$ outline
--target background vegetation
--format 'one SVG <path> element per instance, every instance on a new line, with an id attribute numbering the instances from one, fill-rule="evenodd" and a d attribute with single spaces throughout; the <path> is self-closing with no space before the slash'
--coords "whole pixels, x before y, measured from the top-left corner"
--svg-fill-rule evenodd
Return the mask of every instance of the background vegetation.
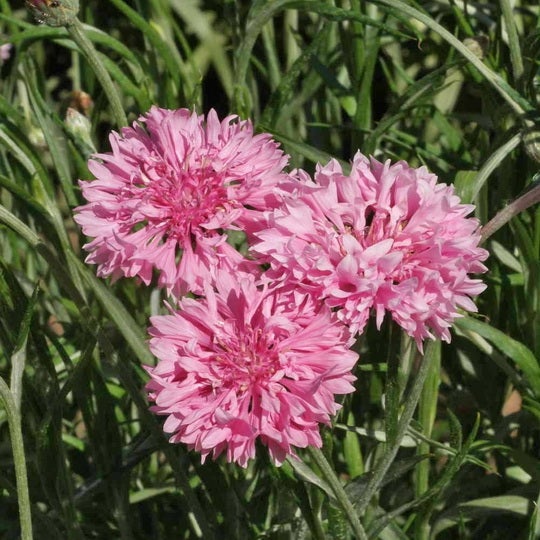
<path id="1" fill-rule="evenodd" d="M 107 133 L 121 123 L 72 29 L 35 24 L 19 0 L 0 0 L 0 42 L 12 43 L 11 57 L 0 68 L 0 374 L 0 487 L 0 537 L 11 540 L 20 536 L 18 508 L 27 504 L 17 492 L 14 461 L 21 462 L 19 433 L 23 435 L 27 474 L 19 473 L 19 488 L 27 475 L 34 539 L 247 538 L 349 538 L 348 521 L 313 456 L 303 451 L 303 463 L 287 462 L 280 470 L 270 465 L 264 449 L 245 471 L 222 460 L 201 465 L 199 456 L 166 442 L 158 419 L 148 412 L 143 392 L 146 376 L 140 365 L 154 362 L 144 343 L 148 315 L 160 309 L 159 293 L 124 280 L 113 285 L 94 277 L 94 268 L 84 266 L 80 232 L 72 220 L 72 209 L 81 202 L 77 178 L 90 178 L 85 162 L 93 149 L 108 151 Z M 466 1 L 332 0 L 321 1 L 263 0 L 81 0 L 79 18 L 121 97 L 121 105 L 130 123 L 153 104 L 241 114 L 280 140 L 295 165 L 312 170 L 315 162 L 334 156 L 346 162 L 357 152 L 429 166 L 445 182 L 454 182 L 464 201 L 476 203 L 476 214 L 484 224 L 536 181 L 540 157 L 536 119 L 540 89 L 540 10 L 535 0 Z M 357 510 L 368 537 L 392 540 L 408 538 L 534 539 L 540 536 L 539 492 L 540 488 L 540 210 L 536 207 L 520 213 L 488 239 L 488 288 L 478 301 L 480 315 L 459 320 L 450 345 L 429 347 L 427 379 L 412 421 L 398 423 L 399 414 L 407 412 L 421 359 L 409 342 L 388 324 L 381 334 L 370 327 L 357 345 L 361 355 L 356 394 L 347 398 L 333 428 L 324 430 L 325 454 Z M 390 462 L 400 449 L 385 475 L 380 463 Z"/>

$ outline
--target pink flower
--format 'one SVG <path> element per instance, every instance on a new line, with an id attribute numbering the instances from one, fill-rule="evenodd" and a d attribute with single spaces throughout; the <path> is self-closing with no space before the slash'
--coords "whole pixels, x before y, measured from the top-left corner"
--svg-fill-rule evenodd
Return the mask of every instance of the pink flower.
<path id="1" fill-rule="evenodd" d="M 356 153 L 350 176 L 344 175 L 339 164 L 333 159 L 325 167 L 318 166 L 313 183 L 303 172 L 303 187 L 286 198 L 283 206 L 270 212 L 267 229 L 256 234 L 260 240 L 253 245 L 253 253 L 271 265 L 266 279 L 286 281 L 322 297 L 330 307 L 339 309 L 339 317 L 351 325 L 352 330 L 362 331 L 373 307 L 379 328 L 386 312 L 415 339 L 420 350 L 424 339 L 437 337 L 450 341 L 449 328 L 455 318 L 461 316 L 457 308 L 477 311 L 471 298 L 484 290 L 485 286 L 480 280 L 469 278 L 468 273 L 486 272 L 486 267 L 481 263 L 489 254 L 478 246 L 480 238 L 477 219 L 465 217 L 473 211 L 474 206 L 461 204 L 452 187 L 437 183 L 437 178 L 424 167 L 414 169 L 403 161 L 391 165 L 389 161 L 382 163 Z"/>
<path id="2" fill-rule="evenodd" d="M 112 152 L 95 155 L 88 165 L 96 180 L 79 183 L 87 203 L 75 209 L 75 220 L 92 240 L 84 246 L 89 253 L 86 262 L 98 264 L 98 276 L 114 278 L 138 276 L 146 285 L 150 283 L 154 269 L 159 272 L 158 285 L 177 295 L 202 291 L 205 281 L 211 279 L 217 268 L 235 269 L 243 265 L 249 268 L 249 263 L 226 242 L 225 229 L 248 228 L 257 218 L 258 210 L 270 208 L 278 202 L 273 188 L 286 177 L 282 170 L 288 159 L 268 134 L 254 135 L 250 121 L 236 121 L 233 115 L 220 122 L 212 109 L 206 119 L 185 109 L 169 110 L 153 107 L 138 123 L 110 136 Z"/>
<path id="3" fill-rule="evenodd" d="M 208 286 L 205 299 L 184 298 L 179 303 L 179 310 L 168 315 L 152 317 L 150 348 L 160 362 L 154 367 L 147 368 L 152 378 L 147 387 L 150 399 L 156 403 L 151 409 L 158 414 L 167 416 L 163 431 L 172 434 L 170 441 L 185 444 L 201 453 L 203 462 L 210 453 L 214 459 L 224 451 L 228 461 L 236 462 L 245 467 L 249 459 L 254 457 L 256 439 L 267 445 L 272 460 L 280 465 L 288 454 L 294 455 L 293 447 L 322 446 L 317 424 L 327 424 L 340 407 L 334 400 L 334 394 L 346 394 L 354 391 L 352 370 L 358 355 L 347 348 L 352 341 L 348 329 L 334 317 L 329 308 L 308 295 L 291 291 L 257 289 L 252 276 L 244 275 L 235 279 L 230 273 L 220 272 L 217 278 L 216 293 Z"/>

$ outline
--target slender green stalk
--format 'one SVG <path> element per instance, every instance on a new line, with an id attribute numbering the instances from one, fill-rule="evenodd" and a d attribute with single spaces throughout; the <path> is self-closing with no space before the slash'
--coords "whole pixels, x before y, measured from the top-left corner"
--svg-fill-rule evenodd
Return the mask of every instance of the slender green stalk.
<path id="1" fill-rule="evenodd" d="M 328 483 L 331 487 L 337 500 L 341 506 L 350 523 L 356 538 L 359 540 L 367 540 L 367 536 L 361 524 L 356 511 L 345 492 L 341 483 L 321 450 L 313 447 L 309 447 L 309 453 L 321 471 Z"/>
<path id="2" fill-rule="evenodd" d="M 22 382 L 25 364 L 26 362 L 26 339 L 24 339 L 22 345 L 11 357 L 11 373 L 10 384 L 13 400 L 19 412 L 20 412 L 22 399 Z"/>
<path id="3" fill-rule="evenodd" d="M 418 419 L 422 427 L 423 433 L 426 437 L 431 437 L 432 430 L 436 415 L 438 396 L 438 392 L 440 381 L 440 367 L 441 363 L 440 350 L 440 342 L 437 342 L 439 346 L 429 365 L 429 372 L 424 385 L 418 407 Z M 429 489 L 430 467 L 430 460 L 424 459 L 418 463 L 415 469 L 415 493 L 417 499 L 421 498 Z M 429 520 L 431 516 L 431 512 L 427 512 L 422 515 L 420 520 L 415 523 L 416 534 L 415 538 L 419 540 L 428 540 L 430 531 Z M 420 441 L 417 450 L 417 455 L 424 455 L 430 452 L 430 446 L 428 442 Z"/>
<path id="4" fill-rule="evenodd" d="M 70 35 L 74 41 L 82 51 L 103 88 L 107 96 L 118 129 L 127 125 L 127 119 L 122 104 L 121 98 L 109 74 L 104 65 L 101 61 L 95 48 L 90 40 L 86 36 L 82 23 L 76 18 L 74 22 L 66 27 Z"/>
<path id="5" fill-rule="evenodd" d="M 269 83 L 272 90 L 276 90 L 281 78 L 279 61 L 276 49 L 276 42 L 274 29 L 272 24 L 268 23 L 263 27 L 261 35 L 266 56 L 266 61 L 268 72 Z"/>
<path id="6" fill-rule="evenodd" d="M 514 149 L 518 147 L 523 136 L 519 133 L 512 137 L 489 157 L 478 172 L 474 181 L 474 185 L 471 191 L 469 201 L 474 201 L 487 180 L 492 173 L 500 164 Z"/>
<path id="7" fill-rule="evenodd" d="M 301 49 L 295 39 L 294 33 L 298 31 L 298 27 L 299 23 L 298 18 L 299 18 L 298 11 L 294 10 L 289 10 L 284 13 L 284 35 L 285 57 L 286 55 L 285 64 L 286 70 L 290 69 L 301 53 Z"/>
<path id="8" fill-rule="evenodd" d="M 12 15 L 12 10 L 7 0 L 0 0 L 0 14 L 3 14 L 7 16 Z M 18 27 L 16 23 L 12 20 L 6 18 L 8 31 L 7 34 L 12 35 L 18 31 Z"/>
<path id="9" fill-rule="evenodd" d="M 509 48 L 514 80 L 514 84 L 519 84 L 524 72 L 524 69 L 517 30 L 514 18 L 512 7 L 509 0 L 499 0 L 503 19 L 506 29 L 508 37 L 508 44 Z"/>
<path id="10" fill-rule="evenodd" d="M 32 540 L 33 537 L 32 532 L 31 507 L 28 487 L 27 472 L 21 424 L 21 418 L 12 394 L 8 386 L 0 376 L 0 398 L 3 402 L 5 407 L 10 431 L 16 479 L 17 494 L 19 510 L 19 517 L 21 529 L 21 540 Z"/>
<path id="11" fill-rule="evenodd" d="M 358 148 L 362 148 L 364 137 L 364 132 L 369 132 L 372 128 L 372 93 L 373 81 L 376 65 L 379 59 L 378 51 L 380 46 L 380 29 L 358 22 L 351 22 L 354 65 L 355 72 L 353 76 L 357 105 L 356 112 L 354 116 L 354 124 L 357 129 L 353 133 L 351 144 L 351 153 L 354 154 Z M 378 7 L 372 4 L 365 3 L 368 14 L 376 21 Z M 360 0 L 351 1 L 351 8 L 358 13 L 361 13 L 361 4 Z"/>
<path id="12" fill-rule="evenodd" d="M 310 526 L 310 530 L 313 536 L 314 540 L 326 540 L 325 533 L 320 519 L 318 513 L 314 508 L 312 514 L 310 517 L 310 521 L 308 525 Z M 304 515 L 305 519 L 307 517 Z"/>
<path id="13" fill-rule="evenodd" d="M 234 110 L 242 116 L 248 115 L 250 107 L 249 102 L 249 94 L 246 88 L 246 79 L 252 51 L 256 41 L 265 24 L 280 10 L 284 8 L 292 0 L 274 0 L 261 7 L 262 4 L 253 5 L 247 23 L 244 37 L 235 55 L 235 70 L 233 88 L 233 104 Z"/>
<path id="14" fill-rule="evenodd" d="M 17 341 L 11 356 L 11 365 L 10 390 L 15 404 L 19 413 L 21 409 L 23 382 L 23 377 L 26 361 L 26 347 L 33 314 L 39 291 L 39 285 L 36 285 L 32 295 L 28 302 L 22 319 L 20 325 Z"/>
<path id="15" fill-rule="evenodd" d="M 33 247 L 37 247 L 40 242 L 39 237 L 22 221 L 3 206 L 0 204 L 0 223 L 3 223 L 22 237 Z"/>
<path id="16" fill-rule="evenodd" d="M 427 376 L 429 372 L 430 364 L 437 345 L 435 342 L 430 341 L 426 347 L 426 351 L 423 358 L 420 363 L 418 371 L 412 387 L 405 403 L 403 411 L 397 426 L 396 435 L 395 439 L 389 443 L 383 456 L 377 464 L 361 498 L 357 505 L 357 509 L 360 514 L 364 512 L 374 494 L 378 489 L 382 482 L 386 473 L 394 460 L 400 447 L 403 438 L 408 428 L 411 421 L 418 402 Z"/>

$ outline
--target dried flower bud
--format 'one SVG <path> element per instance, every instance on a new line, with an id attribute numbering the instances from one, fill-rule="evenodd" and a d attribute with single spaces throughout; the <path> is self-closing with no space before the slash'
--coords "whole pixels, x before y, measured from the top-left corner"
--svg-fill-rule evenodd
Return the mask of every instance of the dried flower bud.
<path id="1" fill-rule="evenodd" d="M 488 53 L 490 44 L 488 36 L 481 35 L 477 35 L 479 36 L 469 37 L 464 39 L 463 44 L 476 56 L 480 59 L 484 59 Z"/>
<path id="2" fill-rule="evenodd" d="M 72 24 L 78 13 L 79 9 L 79 0 L 26 0 L 26 5 L 39 24 L 43 23 L 53 27 L 64 26 L 68 26 Z"/>
<path id="3" fill-rule="evenodd" d="M 75 109 L 86 116 L 88 116 L 93 106 L 93 100 L 89 94 L 81 90 L 74 90 L 70 96 L 69 107 Z"/>

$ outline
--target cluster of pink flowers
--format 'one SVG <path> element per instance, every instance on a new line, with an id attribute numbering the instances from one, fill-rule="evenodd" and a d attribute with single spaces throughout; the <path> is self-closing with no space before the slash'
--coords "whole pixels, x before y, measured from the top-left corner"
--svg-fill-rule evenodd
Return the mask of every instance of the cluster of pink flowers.
<path id="1" fill-rule="evenodd" d="M 232 116 L 220 121 L 213 110 L 205 118 L 182 108 L 174 111 L 154 107 L 136 124 L 110 136 L 112 152 L 94 156 L 88 165 L 96 179 L 80 184 L 87 203 L 75 209 L 75 220 L 92 240 L 84 246 L 101 277 L 136 277 L 148 286 L 153 281 L 167 293 L 169 314 L 151 317 L 150 348 L 159 361 L 147 369 L 151 379 L 147 386 L 155 413 L 167 416 L 164 427 L 172 442 L 183 442 L 206 458 L 222 454 L 243 466 L 254 456 L 256 440 L 266 445 L 276 465 L 300 448 L 321 445 L 318 424 L 327 424 L 340 407 L 335 397 L 354 391 L 352 370 L 359 356 L 349 348 L 373 312 L 379 327 L 386 312 L 421 346 L 425 338 L 450 340 L 449 328 L 461 309 L 476 310 L 471 298 L 485 289 L 481 281 L 468 274 L 484 272 L 487 252 L 479 247 L 479 223 L 468 216 L 474 207 L 462 204 L 451 187 L 441 183 L 423 167 L 416 169 L 405 163 L 381 163 L 357 153 L 348 175 L 335 160 L 318 166 L 313 179 L 304 171 L 285 172 L 289 160 L 269 134 L 254 134 L 252 124 Z M 244 231 L 249 245 L 249 256 L 240 253 L 228 241 L 228 231 Z"/>

